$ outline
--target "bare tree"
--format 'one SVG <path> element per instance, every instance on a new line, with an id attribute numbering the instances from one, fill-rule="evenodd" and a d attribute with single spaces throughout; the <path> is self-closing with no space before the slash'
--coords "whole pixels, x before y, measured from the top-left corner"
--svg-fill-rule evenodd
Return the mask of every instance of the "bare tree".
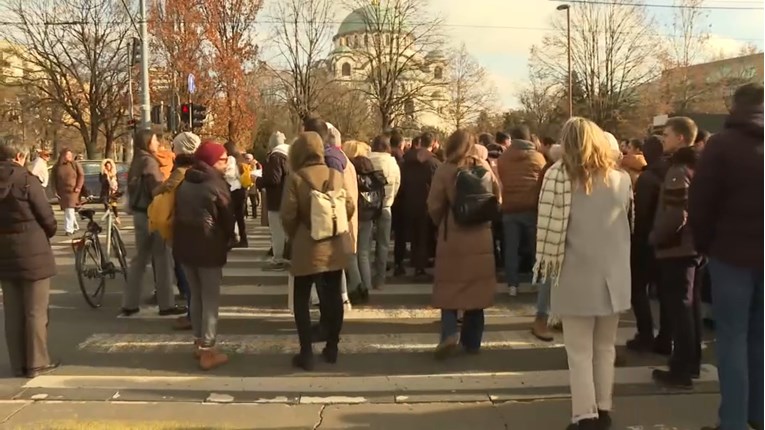
<path id="1" fill-rule="evenodd" d="M 32 87 L 39 96 L 38 102 L 51 104 L 61 108 L 66 117 L 63 122 L 77 129 L 83 141 L 88 157 L 93 158 L 99 155 L 98 147 L 99 133 L 105 133 L 107 153 L 117 133 L 115 124 L 121 119 L 124 99 L 118 96 L 125 87 L 127 76 L 126 70 L 127 60 L 126 37 L 131 28 L 129 19 L 121 2 L 116 0 L 12 0 L 7 6 L 5 12 L 14 23 L 7 28 L 4 35 L 11 43 L 13 54 L 22 60 L 30 68 L 20 80 L 20 84 Z"/>
<path id="2" fill-rule="evenodd" d="M 711 90 L 710 86 L 702 79 L 694 79 L 689 73 L 689 67 L 708 58 L 708 53 L 709 30 L 710 26 L 707 22 L 707 14 L 702 8 L 704 0 L 677 0 L 673 21 L 665 42 L 661 45 L 666 47 L 666 51 L 660 51 L 660 57 L 664 71 L 662 77 L 662 92 L 666 103 L 674 113 L 681 114 L 688 112 L 692 107 L 695 101 Z"/>
<path id="3" fill-rule="evenodd" d="M 330 42 L 332 33 L 331 22 L 333 12 L 331 0 L 280 0 L 274 5 L 273 20 L 278 23 L 275 29 L 273 41 L 279 53 L 280 61 L 279 66 L 283 65 L 282 72 L 276 74 L 279 78 L 284 88 L 285 101 L 296 116 L 302 121 L 316 111 L 322 100 L 324 85 L 327 81 L 323 60 Z"/>
<path id="4" fill-rule="evenodd" d="M 430 102 L 434 93 L 445 88 L 445 72 L 439 60 L 437 52 L 443 46 L 443 38 L 440 31 L 444 20 L 434 16 L 426 0 L 379 0 L 371 3 L 367 0 L 347 0 L 346 4 L 354 11 L 353 15 L 366 30 L 360 39 L 355 39 L 351 46 L 363 60 L 363 72 L 357 81 L 359 90 L 365 94 L 379 114 L 382 126 L 387 129 L 397 121 L 411 120 L 417 112 L 432 109 Z"/>
<path id="5" fill-rule="evenodd" d="M 577 114 L 587 116 L 604 127 L 615 128 L 639 103 L 638 87 L 656 77 L 658 69 L 655 65 L 657 38 L 653 30 L 653 22 L 645 7 L 633 0 L 616 0 L 608 3 L 578 3 L 571 6 L 571 31 L 572 69 L 579 78 L 583 95 L 583 104 Z M 550 83 L 565 83 L 567 79 L 567 28 L 565 15 L 557 14 L 552 20 L 553 31 L 546 35 L 541 43 L 532 47 L 530 61 L 534 72 Z"/>
<path id="6" fill-rule="evenodd" d="M 565 99 L 563 87 L 558 84 L 552 84 L 539 80 L 532 75 L 529 84 L 517 95 L 521 104 L 523 116 L 532 128 L 542 134 L 549 135 L 551 130 L 564 121 L 561 111 L 561 102 Z"/>
<path id="7" fill-rule="evenodd" d="M 452 53 L 449 60 L 448 75 L 448 97 L 444 111 L 445 117 L 449 119 L 454 128 L 459 129 L 476 120 L 482 111 L 491 110 L 497 102 L 497 90 L 490 82 L 486 71 L 468 51 L 464 43 Z"/>

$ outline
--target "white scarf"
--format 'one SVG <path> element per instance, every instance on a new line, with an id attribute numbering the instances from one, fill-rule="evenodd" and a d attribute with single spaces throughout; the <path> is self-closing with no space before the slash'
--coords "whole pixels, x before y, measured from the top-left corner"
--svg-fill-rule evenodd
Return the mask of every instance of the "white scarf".
<path id="1" fill-rule="evenodd" d="M 549 281 L 552 286 L 557 286 L 565 255 L 566 236 L 570 213 L 572 197 L 572 188 L 569 176 L 562 162 L 558 161 L 549 168 L 544 177 L 538 204 L 535 265 L 533 271 L 533 283 L 540 283 Z"/>

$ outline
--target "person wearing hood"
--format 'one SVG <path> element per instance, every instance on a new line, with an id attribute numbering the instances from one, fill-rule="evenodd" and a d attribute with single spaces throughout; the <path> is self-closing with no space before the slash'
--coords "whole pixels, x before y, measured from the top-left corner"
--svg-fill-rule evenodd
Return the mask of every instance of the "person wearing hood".
<path id="1" fill-rule="evenodd" d="M 176 190 L 183 181 L 185 177 L 185 172 L 195 163 L 194 153 L 201 143 L 201 139 L 196 134 L 189 132 L 182 132 L 175 137 L 172 142 L 172 149 L 174 156 L 174 165 L 172 170 L 168 179 L 161 184 L 156 191 L 156 195 Z M 190 299 L 188 278 L 183 270 L 182 265 L 174 261 L 173 263 L 175 275 L 179 290 L 186 299 L 186 303 L 188 310 L 186 316 L 180 316 L 174 321 L 173 328 L 176 330 L 187 330 L 192 329 L 190 315 Z"/>
<path id="2" fill-rule="evenodd" d="M 372 143 L 372 152 L 369 157 L 375 170 L 382 172 L 386 182 L 384 189 L 384 200 L 381 214 L 376 223 L 374 242 L 376 243 L 372 284 L 372 289 L 380 289 L 385 285 L 393 217 L 393 206 L 400 187 L 401 180 L 400 167 L 392 153 L 392 145 L 393 137 L 383 134 L 375 137 Z"/>
<path id="3" fill-rule="evenodd" d="M 277 131 L 272 134 L 269 140 L 269 152 L 263 167 L 262 177 L 258 180 L 258 187 L 265 189 L 266 194 L 264 206 L 267 210 L 267 217 L 273 253 L 269 269 L 274 270 L 285 270 L 287 262 L 285 255 L 286 236 L 280 220 L 279 213 L 283 192 L 284 183 L 289 172 L 288 165 L 288 155 L 289 147 L 286 143 L 284 134 Z"/>
<path id="4" fill-rule="evenodd" d="M 335 191 L 346 186 L 342 175 L 325 164 L 325 142 L 316 132 L 302 132 L 291 147 L 289 157 L 291 172 L 287 179 L 280 215 L 286 232 L 293 245 L 293 252 L 290 273 L 294 278 L 293 306 L 300 347 L 300 352 L 292 358 L 292 365 L 309 371 L 313 369 L 313 354 L 312 343 L 314 339 L 309 308 L 311 291 L 314 284 L 320 291 L 321 324 L 326 342 L 322 355 L 325 361 L 332 363 L 337 362 L 339 337 L 342 326 L 344 310 L 341 289 L 343 270 L 347 265 L 349 257 L 344 236 L 339 235 L 322 241 L 316 241 L 311 236 L 310 227 L 312 190 L 323 189 L 324 184 Z M 349 219 L 354 214 L 355 201 L 346 193 L 345 206 Z"/>
<path id="5" fill-rule="evenodd" d="M 221 284 L 223 277 L 222 268 L 226 265 L 228 252 L 235 243 L 234 227 L 235 223 L 230 188 L 224 176 L 228 163 L 228 155 L 223 145 L 213 141 L 206 141 L 199 146 L 194 154 L 195 163 L 185 172 L 184 180 L 176 189 L 173 231 L 173 254 L 177 262 L 181 264 L 189 282 L 190 296 L 190 316 L 194 337 L 195 356 L 201 369 L 209 370 L 225 364 L 228 360 L 227 355 L 215 349 Z"/>
<path id="6" fill-rule="evenodd" d="M 503 152 L 497 162 L 497 169 L 502 187 L 502 214 L 505 249 L 505 278 L 511 296 L 516 296 L 520 282 L 519 272 L 520 260 L 523 255 L 533 255 L 536 235 L 537 206 L 541 183 L 541 173 L 545 166 L 545 159 L 531 140 L 530 132 L 527 126 L 518 126 L 511 131 L 511 143 L 509 148 Z M 553 338 L 549 331 L 547 325 L 549 302 L 549 286 L 539 284 L 537 314 L 532 333 L 541 340 L 552 342 Z M 531 249 L 522 249 L 523 237 Z"/>
<path id="7" fill-rule="evenodd" d="M 74 160 L 73 152 L 66 148 L 60 151 L 59 157 L 53 169 L 53 174 L 54 188 L 59 201 L 60 206 L 64 213 L 64 219 L 65 223 L 64 228 L 66 234 L 70 236 L 79 228 L 76 217 L 75 210 L 79 205 L 80 201 L 80 197 L 84 183 L 84 173 L 80 163 Z"/>
<path id="8" fill-rule="evenodd" d="M 710 138 L 701 156 L 690 188 L 688 218 L 698 252 L 708 256 L 717 341 L 717 354 L 721 401 L 719 412 L 719 429 L 746 429 L 748 421 L 751 428 L 763 429 L 763 421 L 763 193 L 763 83 L 744 84 L 733 95 L 733 105 L 723 130 Z"/>
<path id="9" fill-rule="evenodd" d="M 654 223 L 649 238 L 660 267 L 659 293 L 663 294 L 668 308 L 668 315 L 672 320 L 672 343 L 673 347 L 668 370 L 655 369 L 652 376 L 658 383 L 665 386 L 688 388 L 693 386 L 693 378 L 699 376 L 701 361 L 701 334 L 700 291 L 694 287 L 695 274 L 700 262 L 700 256 L 696 250 L 692 231 L 687 223 L 688 191 L 696 167 L 697 152 L 692 145 L 695 140 L 697 129 L 695 122 L 688 117 L 673 117 L 668 120 L 664 129 L 663 151 L 670 156 L 669 168 L 662 184 Z"/>
<path id="10" fill-rule="evenodd" d="M 49 356 L 47 341 L 48 309 L 51 279 L 56 273 L 56 266 L 49 240 L 55 235 L 57 227 L 56 219 L 40 181 L 24 167 L 28 149 L 25 145 L 10 141 L 0 143 L 0 225 L 4 226 L 0 232 L 0 283 L 4 312 L 6 344 L 12 373 L 16 377 L 33 378 L 59 367 L 57 363 L 52 363 Z"/>
<path id="11" fill-rule="evenodd" d="M 160 165 L 155 155 L 159 148 L 159 140 L 152 130 L 138 130 L 134 139 L 135 153 L 128 172 L 128 204 L 133 217 L 135 231 L 136 253 L 129 263 L 128 279 L 123 292 L 122 305 L 122 314 L 127 317 L 140 312 L 139 304 L 143 285 L 143 280 L 147 265 L 151 260 L 154 270 L 158 305 L 160 316 L 181 315 L 188 313 L 186 306 L 176 306 L 172 284 L 172 259 L 170 250 L 160 234 L 149 230 L 148 208 L 164 179 L 160 169 Z"/>
<path id="12" fill-rule="evenodd" d="M 420 143 L 417 148 L 413 148 L 404 155 L 404 160 L 401 167 L 401 186 L 399 192 L 402 196 L 403 209 L 408 222 L 408 230 L 411 243 L 411 261 L 415 271 L 415 280 L 424 281 L 431 279 L 424 270 L 428 263 L 430 251 L 436 239 L 436 229 L 431 219 L 428 215 L 427 204 L 427 197 L 430 191 L 431 183 L 436 170 L 441 164 L 432 153 L 435 147 L 433 134 L 425 133 L 420 136 Z"/>
<path id="13" fill-rule="evenodd" d="M 663 145 L 660 137 L 655 135 L 647 138 L 642 149 L 647 165 L 637 179 L 634 186 L 634 226 L 631 243 L 631 279 L 632 289 L 631 302 L 636 321 L 637 332 L 634 338 L 627 341 L 627 349 L 638 352 L 652 352 L 668 356 L 671 352 L 672 340 L 672 328 L 668 312 L 668 304 L 663 295 L 659 297 L 659 331 L 656 337 L 648 293 L 649 286 L 657 284 L 659 280 L 657 263 L 654 250 L 649 241 L 649 235 L 653 228 L 661 187 L 669 167 L 668 157 L 663 156 Z"/>
<path id="14" fill-rule="evenodd" d="M 631 139 L 628 144 L 626 153 L 622 158 L 620 164 L 621 168 L 629 174 L 632 181 L 633 187 L 634 187 L 638 177 L 646 166 L 647 162 L 642 151 L 643 141 L 639 139 Z"/>

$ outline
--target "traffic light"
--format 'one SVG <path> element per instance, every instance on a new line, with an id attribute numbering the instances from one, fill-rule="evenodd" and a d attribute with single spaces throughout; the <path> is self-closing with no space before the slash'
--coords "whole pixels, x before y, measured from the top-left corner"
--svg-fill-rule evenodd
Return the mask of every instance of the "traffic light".
<path id="1" fill-rule="evenodd" d="M 203 127 L 207 114 L 206 112 L 207 108 L 203 105 L 191 104 L 192 116 L 192 128 L 199 128 Z"/>
<path id="2" fill-rule="evenodd" d="M 191 117 L 190 112 L 191 112 L 191 108 L 190 104 L 185 103 L 181 105 L 180 112 L 180 119 L 182 123 L 188 127 L 190 124 Z"/>
<path id="3" fill-rule="evenodd" d="M 141 40 L 136 37 L 132 37 L 130 45 L 130 66 L 134 66 L 140 63 L 141 59 Z"/>

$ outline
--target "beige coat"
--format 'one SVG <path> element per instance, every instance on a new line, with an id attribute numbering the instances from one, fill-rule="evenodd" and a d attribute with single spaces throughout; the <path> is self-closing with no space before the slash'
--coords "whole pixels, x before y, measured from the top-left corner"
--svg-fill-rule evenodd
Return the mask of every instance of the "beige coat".
<path id="1" fill-rule="evenodd" d="M 345 237 L 341 236 L 317 242 L 310 237 L 310 194 L 312 189 L 320 189 L 330 176 L 330 169 L 323 162 L 323 145 L 317 134 L 310 133 L 316 137 L 315 141 L 296 140 L 289 155 L 301 158 L 290 163 L 298 168 L 292 171 L 286 180 L 280 211 L 281 222 L 292 246 L 290 273 L 294 276 L 303 276 L 344 269 L 348 260 Z M 338 189 L 344 186 L 343 176 L 338 172 L 333 172 L 331 188 Z M 346 209 L 350 218 L 355 211 L 355 199 L 346 196 Z"/>
<path id="2" fill-rule="evenodd" d="M 458 167 L 450 163 L 444 163 L 438 167 L 433 178 L 427 201 L 428 212 L 438 230 L 432 302 L 433 306 L 440 309 L 463 310 L 485 309 L 493 305 L 496 284 L 494 256 L 492 246 L 492 234 L 490 221 L 478 226 L 464 227 L 457 224 L 451 215 L 451 204 L 455 197 L 455 181 Z M 493 174 L 493 192 L 499 199 L 500 191 L 499 183 Z M 492 170 L 486 161 L 471 157 L 470 162 L 483 164 L 488 171 Z"/>
<path id="3" fill-rule="evenodd" d="M 572 190 L 571 208 L 566 236 L 565 255 L 558 286 L 551 289 L 551 310 L 557 316 L 607 316 L 627 310 L 631 307 L 630 228 L 628 218 L 631 199 L 631 181 L 628 174 L 620 170 L 610 170 L 607 186 L 601 178 L 594 178 L 591 194 L 587 196 L 580 187 Z"/>
<path id="4" fill-rule="evenodd" d="M 346 166 L 343 175 L 344 185 L 348 194 L 348 198 L 355 204 L 358 200 L 358 186 L 356 169 L 344 153 L 343 154 L 346 158 Z M 349 223 L 349 233 L 346 237 L 346 249 L 352 254 L 356 254 L 357 250 L 357 241 L 359 224 L 357 211 L 354 211 Z"/>

